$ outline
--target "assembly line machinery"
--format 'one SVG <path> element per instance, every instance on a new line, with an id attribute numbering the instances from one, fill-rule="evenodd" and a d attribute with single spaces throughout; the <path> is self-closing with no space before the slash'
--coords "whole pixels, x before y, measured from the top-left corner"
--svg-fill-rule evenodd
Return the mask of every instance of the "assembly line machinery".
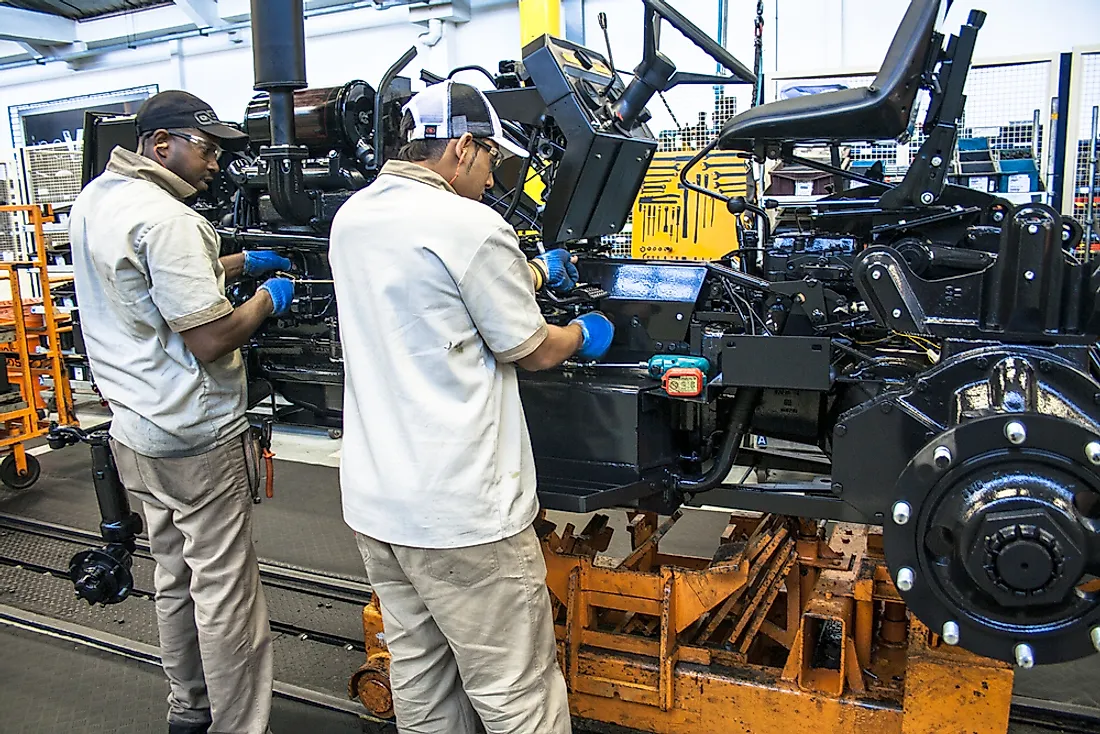
<path id="1" fill-rule="evenodd" d="M 974 10 L 956 35 L 937 31 L 941 0 L 911 0 L 878 74 L 869 86 L 762 104 L 730 119 L 716 139 L 679 170 L 681 184 L 736 217 L 741 236 L 725 257 L 705 263 L 610 259 L 600 237 L 621 231 L 658 143 L 645 124 L 650 98 L 680 83 L 755 83 L 757 76 L 663 0 L 638 0 L 645 19 L 644 59 L 625 83 L 605 55 L 546 34 L 530 42 L 519 61 L 502 62 L 489 95 L 509 134 L 532 154 L 502 168 L 487 202 L 515 225 L 530 252 L 563 245 L 578 254 L 582 285 L 571 293 L 537 295 L 548 321 L 559 323 L 598 308 L 616 323 L 615 341 L 605 360 L 521 375 L 522 400 L 529 416 L 543 508 L 594 514 L 583 529 L 539 520 L 563 668 L 575 717 L 668 734 L 707 731 L 843 732 L 865 727 L 909 734 L 1006 731 L 1014 668 L 1070 661 L 1100 650 L 1100 302 L 1100 269 L 1075 257 L 1081 227 L 1043 204 L 1016 205 L 992 195 L 945 184 L 965 101 L 963 91 L 983 13 Z M 338 205 L 371 181 L 394 148 L 401 103 L 412 92 L 401 72 L 416 53 L 411 48 L 374 87 L 360 80 L 332 89 L 306 89 L 301 0 L 252 1 L 257 96 L 245 116 L 254 149 L 227 164 L 220 194 L 200 204 L 218 224 L 226 250 L 272 246 L 290 258 L 303 282 L 290 314 L 266 326 L 246 349 L 254 400 L 274 390 L 322 421 L 340 419 L 342 355 L 327 253 L 327 230 Z M 706 160 L 716 150 L 810 166 L 834 176 L 832 194 L 782 214 L 778 224 L 752 199 L 724 197 Z M 920 148 L 904 180 L 896 185 L 798 156 L 795 147 L 900 138 L 909 135 Z M 712 559 L 662 554 L 660 541 L 690 504 L 729 507 L 732 518 Z M 382 619 L 374 603 L 363 611 L 367 659 L 349 687 L 376 716 L 392 713 Z M 681 72 L 658 48 L 662 24 L 678 30 L 726 70 L 717 76 Z M 627 507 L 632 554 L 614 563 L 603 557 L 612 533 L 602 509 Z M 731 481 L 733 467 L 756 470 L 760 482 Z M 230 293 L 239 302 L 255 287 L 246 280 Z M 915 121 L 921 91 L 929 93 L 924 120 Z"/>

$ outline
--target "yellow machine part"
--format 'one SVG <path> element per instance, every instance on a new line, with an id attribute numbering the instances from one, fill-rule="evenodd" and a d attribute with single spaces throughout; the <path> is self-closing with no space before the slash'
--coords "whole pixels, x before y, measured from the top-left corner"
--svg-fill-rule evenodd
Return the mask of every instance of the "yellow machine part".
<path id="1" fill-rule="evenodd" d="M 561 38 L 562 24 L 561 4 L 560 0 L 519 0 L 521 47 L 525 46 L 533 40 L 545 34 Z"/>
<path id="2" fill-rule="evenodd" d="M 656 153 L 647 173 L 634 207 L 631 240 L 631 253 L 634 258 L 672 260 L 715 260 L 738 247 L 736 217 L 730 214 L 720 201 L 682 188 L 679 182 L 680 171 L 696 153 L 689 151 L 666 151 Z M 749 196 L 753 189 L 751 162 L 734 153 L 716 152 L 711 154 L 693 168 L 691 176 L 695 183 L 728 196 Z"/>
<path id="3" fill-rule="evenodd" d="M 562 27 L 561 0 L 519 0 L 521 48 L 542 35 L 561 37 Z M 538 203 L 543 203 L 542 194 L 544 185 L 540 177 L 529 172 L 524 187 L 525 193 Z"/>

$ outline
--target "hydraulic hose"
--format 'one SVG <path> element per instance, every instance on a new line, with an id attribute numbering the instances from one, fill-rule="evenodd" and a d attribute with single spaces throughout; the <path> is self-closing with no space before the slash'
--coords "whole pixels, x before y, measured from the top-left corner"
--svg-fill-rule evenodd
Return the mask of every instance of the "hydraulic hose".
<path id="1" fill-rule="evenodd" d="M 762 395 L 761 388 L 740 388 L 734 398 L 734 403 L 727 426 L 726 435 L 718 454 L 709 470 L 700 476 L 678 478 L 675 484 L 675 489 L 687 493 L 697 493 L 711 489 L 721 483 L 731 471 L 738 453 L 740 445 L 748 428 L 752 415 Z"/>

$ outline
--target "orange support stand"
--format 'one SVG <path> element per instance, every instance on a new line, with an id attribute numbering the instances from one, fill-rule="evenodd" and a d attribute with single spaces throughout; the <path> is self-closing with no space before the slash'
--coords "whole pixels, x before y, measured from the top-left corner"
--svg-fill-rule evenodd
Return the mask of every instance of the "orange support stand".
<path id="1" fill-rule="evenodd" d="M 613 724 L 655 734 L 783 732 L 787 734 L 845 734 L 863 730 L 884 734 L 1006 734 L 1013 681 L 1012 667 L 944 644 L 907 612 L 888 575 L 878 529 L 840 523 L 826 537 L 824 523 L 778 516 L 732 517 L 712 560 L 661 554 L 657 544 L 679 514 L 661 523 L 653 513 L 633 513 L 630 523 L 634 552 L 616 566 L 595 555 L 608 547 L 610 530 L 598 514 L 579 535 L 570 524 L 559 534 L 550 522 L 539 521 L 561 664 L 574 719 Z M 348 691 L 377 717 L 393 714 L 382 617 L 375 602 L 362 613 L 368 659 L 352 678 Z"/>

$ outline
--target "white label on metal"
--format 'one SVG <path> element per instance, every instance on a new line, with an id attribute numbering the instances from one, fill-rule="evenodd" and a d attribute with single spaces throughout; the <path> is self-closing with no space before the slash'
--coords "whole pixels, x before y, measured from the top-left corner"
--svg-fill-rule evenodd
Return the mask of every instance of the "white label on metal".
<path id="1" fill-rule="evenodd" d="M 813 181 L 795 181 L 795 196 L 813 196 L 814 193 L 813 188 Z"/>

